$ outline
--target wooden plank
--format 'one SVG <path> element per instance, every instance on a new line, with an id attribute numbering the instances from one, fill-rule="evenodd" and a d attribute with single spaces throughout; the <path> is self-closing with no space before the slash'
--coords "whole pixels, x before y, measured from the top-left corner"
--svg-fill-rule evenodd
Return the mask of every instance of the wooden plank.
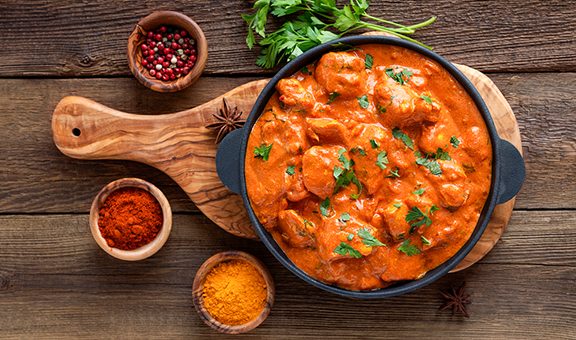
<path id="1" fill-rule="evenodd" d="M 182 11 L 197 21 L 206 33 L 209 46 L 209 60 L 206 70 L 208 74 L 254 73 L 263 71 L 255 66 L 256 52 L 249 51 L 245 45 L 246 27 L 239 14 L 249 12 L 250 3 L 245 1 L 218 2 L 205 0 L 194 1 L 176 0 L 169 3 L 157 0 L 144 2 L 94 0 L 89 3 L 60 0 L 41 4 L 31 0 L 13 3 L 6 1 L 0 2 L 0 44 L 5 47 L 0 52 L 0 77 L 37 76 L 60 76 L 129 75 L 125 54 L 128 35 L 137 21 L 154 10 L 167 9 Z M 417 34 L 417 38 L 435 47 L 436 51 L 453 61 L 471 66 L 481 71 L 576 71 L 576 40 L 572 37 L 576 27 L 576 7 L 569 1 L 546 1 L 528 0 L 465 2 L 454 0 L 428 1 L 388 1 L 373 2 L 369 12 L 373 15 L 407 23 L 419 22 L 433 15 L 438 15 L 438 22 Z"/>
<path id="2" fill-rule="evenodd" d="M 205 102 L 254 78 L 213 78 L 207 77 L 185 91 L 175 94 L 160 94 L 148 90 L 132 79 L 11 79 L 0 80 L 0 108 L 0 146 L 3 190 L 0 191 L 0 211 L 6 213 L 41 212 L 87 212 L 94 196 L 101 187 L 115 179 L 131 176 L 140 177 L 158 185 L 165 192 L 175 211 L 197 211 L 194 206 L 182 190 L 169 178 L 153 168 L 132 162 L 110 161 L 78 161 L 64 156 L 53 145 L 50 129 L 50 118 L 56 104 L 64 95 L 78 95 L 85 96 L 117 109 L 129 112 L 164 113 L 182 110 Z M 576 167 L 570 166 L 576 162 L 576 99 L 573 95 L 576 91 L 575 73 L 543 74 L 496 74 L 490 75 L 509 101 L 519 121 L 528 171 L 527 180 L 517 199 L 517 208 L 526 209 L 576 208 L 576 181 Z"/>
<path id="3" fill-rule="evenodd" d="M 576 310 L 576 261 L 571 251 L 576 245 L 575 217 L 559 211 L 516 211 L 507 233 L 492 253 L 478 264 L 457 274 L 451 274 L 431 285 L 409 295 L 378 301 L 358 301 L 337 297 L 310 286 L 287 271 L 257 242 L 233 237 L 218 228 L 201 215 L 176 215 L 171 236 L 164 248 L 150 259 L 135 263 L 123 262 L 110 257 L 100 250 L 91 238 L 87 215 L 1 216 L 0 222 L 0 337 L 138 337 L 173 337 L 208 336 L 216 334 L 200 320 L 193 309 L 191 298 L 191 285 L 195 272 L 206 258 L 218 251 L 229 249 L 245 250 L 259 257 L 270 269 L 277 286 L 276 302 L 268 321 L 247 336 L 339 336 L 396 337 L 479 338 L 540 338 L 544 336 L 562 339 L 575 338 L 574 314 Z M 442 302 L 438 291 L 466 280 L 473 302 L 470 306 L 471 319 L 464 319 L 437 310 Z"/>

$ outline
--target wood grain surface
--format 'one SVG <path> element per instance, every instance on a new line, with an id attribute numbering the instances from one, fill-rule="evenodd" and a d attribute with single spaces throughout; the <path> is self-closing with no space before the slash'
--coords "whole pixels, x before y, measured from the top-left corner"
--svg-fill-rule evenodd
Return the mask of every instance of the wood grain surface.
<path id="1" fill-rule="evenodd" d="M 563 212 L 518 211 L 514 214 L 512 224 L 497 247 L 481 262 L 462 272 L 448 275 L 430 286 L 408 295 L 384 300 L 364 301 L 341 298 L 315 288 L 298 279 L 279 264 L 259 242 L 237 238 L 224 232 L 200 215 L 176 215 L 170 239 L 159 253 L 145 261 L 130 263 L 117 260 L 102 252 L 91 238 L 86 215 L 16 216 L 1 216 L 2 236 L 0 240 L 0 333 L 3 337 L 33 337 L 182 338 L 213 336 L 218 334 L 203 323 L 194 310 L 191 297 L 191 285 L 196 271 L 205 259 L 217 252 L 230 249 L 246 251 L 260 258 L 268 266 L 276 284 L 275 304 L 267 320 L 248 337 L 280 336 L 284 338 L 321 337 L 329 335 L 333 338 L 370 337 L 402 338 L 423 336 L 443 338 L 534 338 L 545 334 L 547 338 L 572 339 L 576 336 L 574 324 L 576 285 L 576 261 L 573 250 L 576 246 L 576 218 Z M 471 318 L 466 320 L 438 310 L 442 302 L 438 291 L 465 281 L 472 296 Z"/>
<path id="2" fill-rule="evenodd" d="M 517 198 L 513 217 L 501 240 L 483 260 L 468 269 L 444 277 L 432 285 L 408 295 L 380 301 L 354 301 L 333 296 L 302 282 L 278 264 L 260 243 L 231 236 L 206 219 L 175 182 L 155 168 L 134 162 L 73 160 L 61 154 L 51 141 L 50 118 L 55 105 L 64 95 L 81 95 L 122 111 L 156 114 L 180 111 L 201 104 L 247 82 L 272 74 L 254 67 L 255 54 L 244 47 L 245 26 L 238 16 L 250 7 L 249 1 L 130 1 L 0 0 L 0 155 L 0 301 L 0 338 L 209 338 L 219 336 L 202 322 L 192 307 L 191 286 L 196 271 L 204 260 L 216 252 L 237 249 L 254 254 L 267 265 L 276 282 L 276 302 L 267 321 L 244 337 L 257 338 L 338 338 L 541 339 L 545 338 L 576 339 L 576 180 L 576 38 L 576 8 L 573 1 L 552 0 L 466 1 L 449 0 L 371 1 L 370 14 L 409 23 L 420 21 L 435 13 L 439 22 L 415 35 L 452 61 L 465 64 L 487 73 L 501 90 L 518 118 L 527 165 L 527 181 Z M 120 262 L 101 251 L 90 236 L 88 217 L 90 203 L 100 188 L 112 180 L 133 175 L 150 181 L 165 193 L 175 212 L 172 235 L 163 250 L 141 263 Z M 157 9 L 181 10 L 201 25 L 209 41 L 209 59 L 204 76 L 196 84 L 180 93 L 162 94 L 148 90 L 131 77 L 125 57 L 127 38 L 137 20 Z M 436 310 L 442 302 L 439 291 L 465 281 L 472 298 L 469 320 Z"/>
<path id="3" fill-rule="evenodd" d="M 182 11 L 198 23 L 205 32 L 209 47 L 209 60 L 205 71 L 210 74 L 233 74 L 263 73 L 254 64 L 255 56 L 245 45 L 245 25 L 239 14 L 248 12 L 252 3 L 248 1 L 221 1 L 199 0 L 151 1 L 141 2 L 122 0 L 112 2 L 98 1 L 87 2 L 60 0 L 39 3 L 35 0 L 16 1 L 2 0 L 0 4 L 0 21 L 6 29 L 0 36 L 0 44 L 11 48 L 0 49 L 0 76 L 60 76 L 129 75 L 125 54 L 128 35 L 137 21 L 155 10 L 171 10 Z M 470 66 L 482 71 L 576 71 L 576 41 L 573 33 L 576 29 L 576 7 L 572 1 L 558 0 L 467 1 L 449 0 L 424 2 L 419 0 L 401 1 L 372 1 L 369 12 L 373 15 L 408 23 L 420 22 L 436 14 L 439 20 L 432 26 L 417 33 L 416 37 L 430 45 L 452 61 Z"/>

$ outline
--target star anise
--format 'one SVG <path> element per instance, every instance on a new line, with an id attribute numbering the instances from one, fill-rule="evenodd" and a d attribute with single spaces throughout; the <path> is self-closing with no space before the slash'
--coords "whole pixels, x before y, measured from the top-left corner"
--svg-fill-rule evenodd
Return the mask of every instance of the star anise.
<path id="1" fill-rule="evenodd" d="M 242 112 L 238 110 L 237 106 L 232 109 L 231 110 L 225 98 L 223 98 L 223 108 L 220 108 L 213 116 L 217 121 L 213 123 L 206 126 L 206 128 L 217 131 L 217 134 L 215 142 L 217 144 L 229 133 L 232 131 L 242 127 L 245 124 L 246 120 L 242 118 Z"/>
<path id="2" fill-rule="evenodd" d="M 445 310 L 452 309 L 452 315 L 455 315 L 457 313 L 462 315 L 467 318 L 469 318 L 469 314 L 466 305 L 471 304 L 470 294 L 465 293 L 465 282 L 458 288 L 452 287 L 446 291 L 441 291 L 441 295 L 443 296 L 444 300 L 444 304 L 438 309 L 442 311 Z"/>

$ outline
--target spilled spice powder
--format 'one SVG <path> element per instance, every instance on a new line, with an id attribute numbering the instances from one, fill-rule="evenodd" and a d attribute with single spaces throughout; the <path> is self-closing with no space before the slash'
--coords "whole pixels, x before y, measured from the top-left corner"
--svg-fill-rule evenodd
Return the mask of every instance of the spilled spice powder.
<path id="1" fill-rule="evenodd" d="M 163 219 L 161 206 L 154 196 L 145 190 L 138 188 L 127 187 L 113 191 L 105 200 L 99 211 L 98 226 L 101 234 L 107 242 L 109 246 L 124 250 L 132 250 L 143 246 L 155 239 L 162 227 Z"/>
<path id="2" fill-rule="evenodd" d="M 203 304 L 211 316 L 220 322 L 227 325 L 241 325 L 251 321 L 257 318 L 265 307 L 267 294 L 267 288 L 265 280 L 259 271 L 251 264 L 245 261 L 239 260 L 231 260 L 222 263 L 214 267 L 207 275 L 204 283 L 203 292 Z"/>

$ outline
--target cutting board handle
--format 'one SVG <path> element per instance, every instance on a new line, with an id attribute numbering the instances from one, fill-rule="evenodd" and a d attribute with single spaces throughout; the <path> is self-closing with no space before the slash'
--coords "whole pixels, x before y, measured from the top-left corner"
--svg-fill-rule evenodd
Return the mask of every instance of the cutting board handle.
<path id="1" fill-rule="evenodd" d="M 244 129 L 238 129 L 228 134 L 221 142 L 218 148 L 216 159 L 216 165 L 218 176 L 225 186 L 231 191 L 238 194 L 241 192 L 241 185 L 240 177 L 241 173 L 240 168 L 240 161 L 242 138 Z"/>
<path id="2" fill-rule="evenodd" d="M 61 100 L 54 111 L 52 122 L 53 139 L 59 150 L 68 156 L 80 159 L 111 159 L 132 160 L 155 166 L 167 160 L 170 156 L 163 144 L 171 132 L 165 129 L 169 126 L 172 131 L 195 126 L 200 127 L 204 125 L 201 115 L 191 115 L 186 111 L 172 114 L 160 115 L 146 115 L 130 114 L 115 110 L 86 98 L 74 96 L 68 96 Z M 186 115 L 186 119 L 178 119 Z"/>

